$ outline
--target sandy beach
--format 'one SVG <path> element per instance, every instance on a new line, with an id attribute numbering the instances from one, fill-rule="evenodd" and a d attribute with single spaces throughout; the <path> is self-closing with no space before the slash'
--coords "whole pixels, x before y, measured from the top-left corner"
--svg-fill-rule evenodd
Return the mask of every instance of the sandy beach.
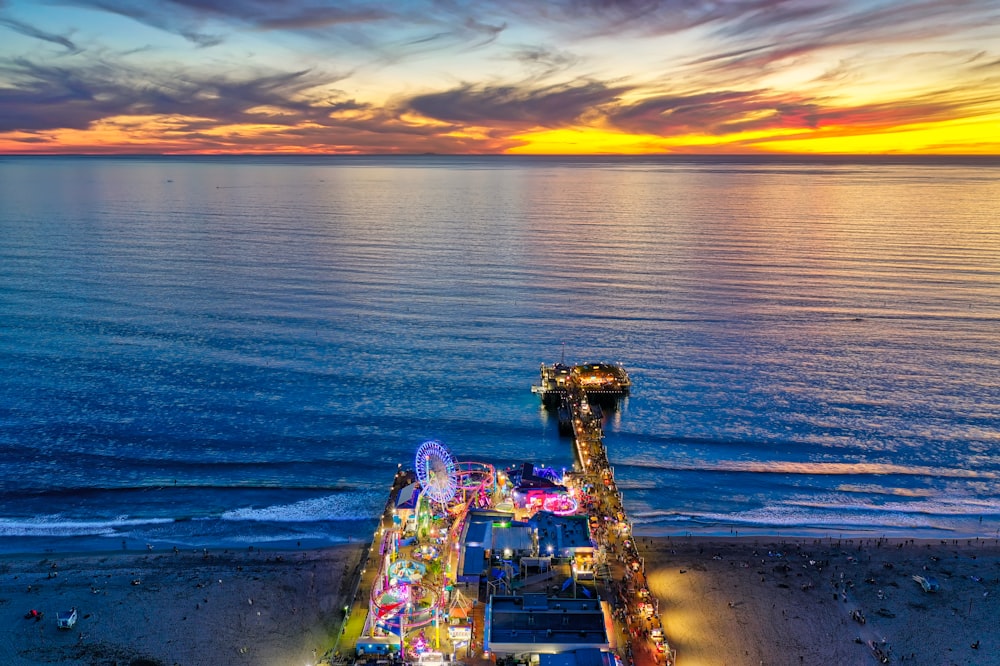
<path id="1" fill-rule="evenodd" d="M 878 664 L 872 644 L 889 655 L 892 663 L 979 665 L 1000 663 L 1000 549 L 995 540 L 926 541 L 676 537 L 638 539 L 650 586 L 680 666 Z M 0 644 L 0 665 L 50 664 L 189 665 L 207 664 L 308 664 L 331 653 L 363 548 L 353 546 L 315 551 L 126 552 L 69 556 L 19 556 L 0 559 L 0 616 L 5 638 Z M 74 630 L 58 630 L 55 612 L 76 606 L 80 618 Z M 935 577 L 941 589 L 927 594 L 912 576 Z M 23 617 L 32 608 L 45 613 L 41 622 Z"/>
<path id="2" fill-rule="evenodd" d="M 711 538 L 640 539 L 650 590 L 657 597 L 666 635 L 678 653 L 678 666 L 878 664 L 870 640 L 896 664 L 977 665 L 1000 664 L 1000 552 L 996 540 L 924 541 L 863 539 L 784 539 L 760 537 L 715 539 Z M 925 593 L 912 576 L 934 577 L 940 585 L 939 591 Z"/>
<path id="3" fill-rule="evenodd" d="M 166 666 L 289 664 L 313 663 L 331 649 L 341 627 L 342 611 L 364 548 L 356 545 L 315 551 L 231 551 L 129 552 L 65 556 L 53 554 L 0 558 L 0 624 L 4 638 L 0 643 L 0 665 L 15 666 L 34 664 Z M 61 630 L 56 627 L 57 611 L 77 607 L 79 620 L 72 630 Z M 39 622 L 23 616 L 33 608 L 45 614 Z"/>

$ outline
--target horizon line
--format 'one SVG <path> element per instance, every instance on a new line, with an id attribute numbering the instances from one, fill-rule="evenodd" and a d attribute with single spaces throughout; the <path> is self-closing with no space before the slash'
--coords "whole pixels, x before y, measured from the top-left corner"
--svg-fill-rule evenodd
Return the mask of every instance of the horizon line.
<path id="1" fill-rule="evenodd" d="M 22 152 L 0 153 L 0 159 L 7 157 L 203 157 L 262 157 L 285 158 L 291 157 L 360 158 L 422 157 L 471 158 L 511 158 L 515 159 L 552 158 L 562 158 L 695 159 L 715 158 L 734 159 L 891 159 L 913 159 L 924 160 L 947 159 L 1000 160 L 1000 153 L 817 153 L 813 152 L 799 153 L 573 153 L 532 153 L 528 154 L 510 153 L 379 152 L 365 153 L 341 152 L 242 152 Z"/>

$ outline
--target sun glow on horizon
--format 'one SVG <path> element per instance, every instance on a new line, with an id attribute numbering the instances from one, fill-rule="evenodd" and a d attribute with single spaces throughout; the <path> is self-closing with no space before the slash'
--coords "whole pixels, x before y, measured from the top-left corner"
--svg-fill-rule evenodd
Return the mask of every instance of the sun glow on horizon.
<path id="1" fill-rule="evenodd" d="M 769 17 L 742 3 L 694 4 L 681 16 L 668 3 L 593 3 L 585 12 L 571 3 L 485 0 L 475 7 L 445 6 L 431 0 L 404 0 L 388 5 L 361 0 L 347 8 L 319 8 L 305 0 L 276 3 L 165 0 L 138 12 L 125 0 L 109 0 L 54 15 L 29 0 L 8 0 L 0 5 L 0 151 L 7 153 L 395 153 L 483 154 L 828 153 L 1000 154 L 1000 44 L 987 27 L 1000 22 L 1000 7 L 978 0 L 962 5 L 851 0 L 802 12 L 776 11 Z"/>

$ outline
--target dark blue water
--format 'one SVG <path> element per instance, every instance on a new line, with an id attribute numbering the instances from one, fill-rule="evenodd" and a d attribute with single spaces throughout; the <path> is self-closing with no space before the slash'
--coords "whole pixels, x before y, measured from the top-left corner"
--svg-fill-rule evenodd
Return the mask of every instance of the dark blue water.
<path id="1" fill-rule="evenodd" d="M 608 420 L 606 442 L 631 516 L 640 532 L 992 535 L 1000 528 L 1000 170 L 997 160 L 848 161 L 460 158 L 0 158 L 0 551 L 153 545 L 326 544 L 370 535 L 395 470 L 429 437 L 443 441 L 460 461 L 573 463 L 570 447 L 529 390 L 543 361 L 619 361 L 632 373 L 634 393 Z"/>

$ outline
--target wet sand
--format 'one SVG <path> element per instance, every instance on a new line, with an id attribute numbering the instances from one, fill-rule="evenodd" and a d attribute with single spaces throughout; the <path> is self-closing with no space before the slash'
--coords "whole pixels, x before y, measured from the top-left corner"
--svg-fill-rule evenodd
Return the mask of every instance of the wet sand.
<path id="1" fill-rule="evenodd" d="M 676 650 L 678 666 L 878 664 L 869 641 L 889 654 L 892 664 L 983 665 L 1000 663 L 1000 553 L 996 540 L 912 541 L 782 539 L 762 537 L 725 538 L 639 538 L 651 591 L 657 599 L 667 638 Z M 317 551 L 158 552 L 0 557 L 0 665 L 17 666 L 32 664 L 236 665 L 311 664 L 332 652 L 363 549 L 358 545 Z M 76 606 L 80 618 L 74 630 L 56 629 L 55 612 Z M 938 592 L 924 593 L 912 575 L 934 576 L 940 584 Z M 23 617 L 31 608 L 45 613 L 40 623 Z M 850 617 L 855 609 L 865 617 L 864 625 Z"/>

